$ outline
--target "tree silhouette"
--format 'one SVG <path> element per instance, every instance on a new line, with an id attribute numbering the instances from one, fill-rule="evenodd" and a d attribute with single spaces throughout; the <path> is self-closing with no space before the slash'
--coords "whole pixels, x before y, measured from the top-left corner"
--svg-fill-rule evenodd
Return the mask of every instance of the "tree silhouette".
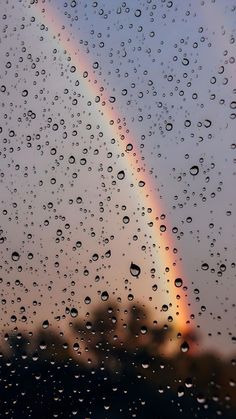
<path id="1" fill-rule="evenodd" d="M 143 418 L 168 419 L 172 417 L 187 419 L 190 414 L 200 419 L 213 419 L 219 415 L 225 419 L 233 419 L 236 415 L 235 385 L 236 381 L 236 361 L 229 362 L 211 353 L 203 353 L 191 351 L 191 345 L 197 339 L 191 329 L 187 334 L 179 335 L 173 327 L 153 322 L 147 309 L 138 304 L 123 308 L 114 303 L 102 303 L 83 318 L 70 323 L 72 338 L 67 342 L 64 335 L 51 327 L 46 329 L 40 328 L 29 336 L 17 331 L 4 335 L 9 349 L 7 356 L 0 358 L 1 382 L 6 384 L 2 387 L 1 399 L 9 417 L 9 412 L 17 412 L 10 417 L 16 418 L 31 417 L 38 418 L 65 417 L 92 418 L 90 419 L 132 417 Z M 178 342 L 177 349 L 166 357 L 164 349 L 172 342 Z M 180 348 L 184 344 L 184 351 Z M 190 347 L 187 351 L 186 344 Z"/>
<path id="2" fill-rule="evenodd" d="M 71 355 L 69 346 L 65 339 L 52 328 L 49 330 L 38 329 L 35 335 L 34 346 L 34 350 L 38 355 L 41 359 L 45 359 L 53 361 L 61 362 L 70 359 Z"/>
<path id="3" fill-rule="evenodd" d="M 29 350 L 30 344 L 31 343 L 29 339 L 26 335 L 20 332 L 12 332 L 10 333 L 5 335 L 5 341 L 6 341 L 8 345 L 7 351 L 8 355 L 10 358 L 19 360 L 19 359 L 23 358 L 28 355 L 27 354 Z"/>

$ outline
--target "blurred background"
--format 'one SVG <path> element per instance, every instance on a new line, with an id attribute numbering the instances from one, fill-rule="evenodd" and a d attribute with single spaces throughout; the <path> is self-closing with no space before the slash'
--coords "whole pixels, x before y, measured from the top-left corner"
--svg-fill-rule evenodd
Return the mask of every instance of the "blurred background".
<path id="1" fill-rule="evenodd" d="M 235 80 L 235 4 L 232 0 L 180 1 L 120 1 L 3 0 L 1 7 L 1 55 L 0 70 L 1 120 L 0 134 L 1 244 L 0 284 L 1 288 L 1 417 L 60 417 L 96 418 L 147 417 L 154 418 L 189 417 L 189 411 L 196 418 L 234 418 L 236 413 L 235 381 L 236 377 L 235 260 L 235 205 L 234 186 L 236 97 Z"/>

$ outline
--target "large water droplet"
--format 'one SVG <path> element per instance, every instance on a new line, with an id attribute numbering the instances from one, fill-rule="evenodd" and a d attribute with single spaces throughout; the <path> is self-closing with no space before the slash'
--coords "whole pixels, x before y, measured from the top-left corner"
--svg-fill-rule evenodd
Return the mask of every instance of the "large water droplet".
<path id="1" fill-rule="evenodd" d="M 118 172 L 117 177 L 120 181 L 121 180 L 125 178 L 125 172 L 122 170 Z"/>
<path id="2" fill-rule="evenodd" d="M 130 272 L 133 277 L 137 277 L 138 279 L 139 274 L 140 276 L 141 271 L 140 267 L 132 262 L 131 261 L 130 268 Z"/>
<path id="3" fill-rule="evenodd" d="M 75 318 L 76 317 L 78 316 L 78 310 L 76 308 L 72 308 L 70 311 L 71 317 Z"/>
<path id="4" fill-rule="evenodd" d="M 185 353 L 189 351 L 189 346 L 187 342 L 185 340 L 181 345 L 181 350 L 184 354 Z"/>
<path id="5" fill-rule="evenodd" d="M 177 287 L 181 287 L 183 284 L 183 282 L 181 278 L 176 278 L 175 281 L 175 286 Z"/>
<path id="6" fill-rule="evenodd" d="M 190 168 L 190 173 L 192 176 L 196 176 L 199 172 L 199 167 L 195 165 Z"/>
<path id="7" fill-rule="evenodd" d="M 105 292 L 102 292 L 101 297 L 102 301 L 107 301 L 109 299 L 109 295 L 107 291 L 103 291 Z"/>
<path id="8" fill-rule="evenodd" d="M 12 260 L 14 261 L 18 261 L 20 258 L 20 256 L 18 252 L 14 251 L 11 256 Z"/>

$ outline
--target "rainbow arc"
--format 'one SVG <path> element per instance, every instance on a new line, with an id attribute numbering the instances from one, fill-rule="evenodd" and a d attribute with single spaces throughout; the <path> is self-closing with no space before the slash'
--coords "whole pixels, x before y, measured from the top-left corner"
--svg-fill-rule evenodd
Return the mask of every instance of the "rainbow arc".
<path id="1" fill-rule="evenodd" d="M 183 335 L 187 335 L 191 331 L 192 327 L 190 319 L 188 298 L 186 294 L 185 281 L 183 281 L 183 286 L 180 279 L 183 278 L 182 269 L 176 261 L 172 237 L 168 230 L 166 219 L 165 224 L 167 228 L 165 232 L 161 232 L 157 222 L 157 217 L 164 213 L 160 201 L 156 195 L 151 176 L 143 169 L 142 156 L 135 141 L 132 137 L 127 127 L 122 126 L 122 116 L 115 108 L 114 104 L 110 102 L 109 97 L 105 90 L 100 85 L 95 72 L 90 63 L 86 61 L 85 53 L 81 52 L 80 46 L 75 41 L 71 39 L 70 29 L 68 29 L 59 12 L 50 3 L 39 0 L 32 8 L 36 13 L 37 20 L 47 28 L 48 35 L 51 39 L 51 42 L 64 52 L 65 59 L 70 57 L 70 65 L 74 66 L 74 70 L 89 99 L 93 101 L 99 109 L 107 132 L 111 138 L 115 138 L 118 143 L 124 159 L 127 170 L 131 179 L 137 186 L 137 192 L 138 196 L 146 210 L 146 214 L 149 222 L 153 223 L 152 231 L 152 235 L 156 243 L 156 256 L 160 274 L 166 280 L 165 285 L 168 290 L 170 302 L 175 313 L 173 321 L 174 328 Z M 102 98 L 97 104 L 96 101 L 98 97 Z M 141 188 L 137 185 L 144 185 Z"/>

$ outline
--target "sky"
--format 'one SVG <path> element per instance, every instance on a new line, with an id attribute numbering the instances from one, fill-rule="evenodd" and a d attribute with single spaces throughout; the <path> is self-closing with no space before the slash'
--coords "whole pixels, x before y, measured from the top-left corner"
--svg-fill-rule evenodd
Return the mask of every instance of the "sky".
<path id="1" fill-rule="evenodd" d="M 108 292 L 110 301 L 117 300 L 125 306 L 139 301 L 151 310 L 153 318 L 167 322 L 170 315 L 180 330 L 187 321 L 200 332 L 203 347 L 230 353 L 234 352 L 235 320 L 235 209 L 234 182 L 235 144 L 235 7 L 232 1 L 136 1 L 128 2 L 44 1 L 10 1 L 2 8 L 0 41 L 2 54 L 0 66 L 1 100 L 1 290 L 3 329 L 18 327 L 30 330 L 46 319 L 63 327 L 72 319 L 66 314 L 66 307 L 77 307 L 81 316 L 102 300 L 102 292 Z M 133 276 L 130 269 L 132 263 L 140 267 L 141 271 L 138 277 Z M 172 284 L 177 275 L 184 283 L 179 289 Z M 176 315 L 177 294 L 181 295 L 180 314 Z M 164 271 L 169 263 L 170 273 Z"/>

